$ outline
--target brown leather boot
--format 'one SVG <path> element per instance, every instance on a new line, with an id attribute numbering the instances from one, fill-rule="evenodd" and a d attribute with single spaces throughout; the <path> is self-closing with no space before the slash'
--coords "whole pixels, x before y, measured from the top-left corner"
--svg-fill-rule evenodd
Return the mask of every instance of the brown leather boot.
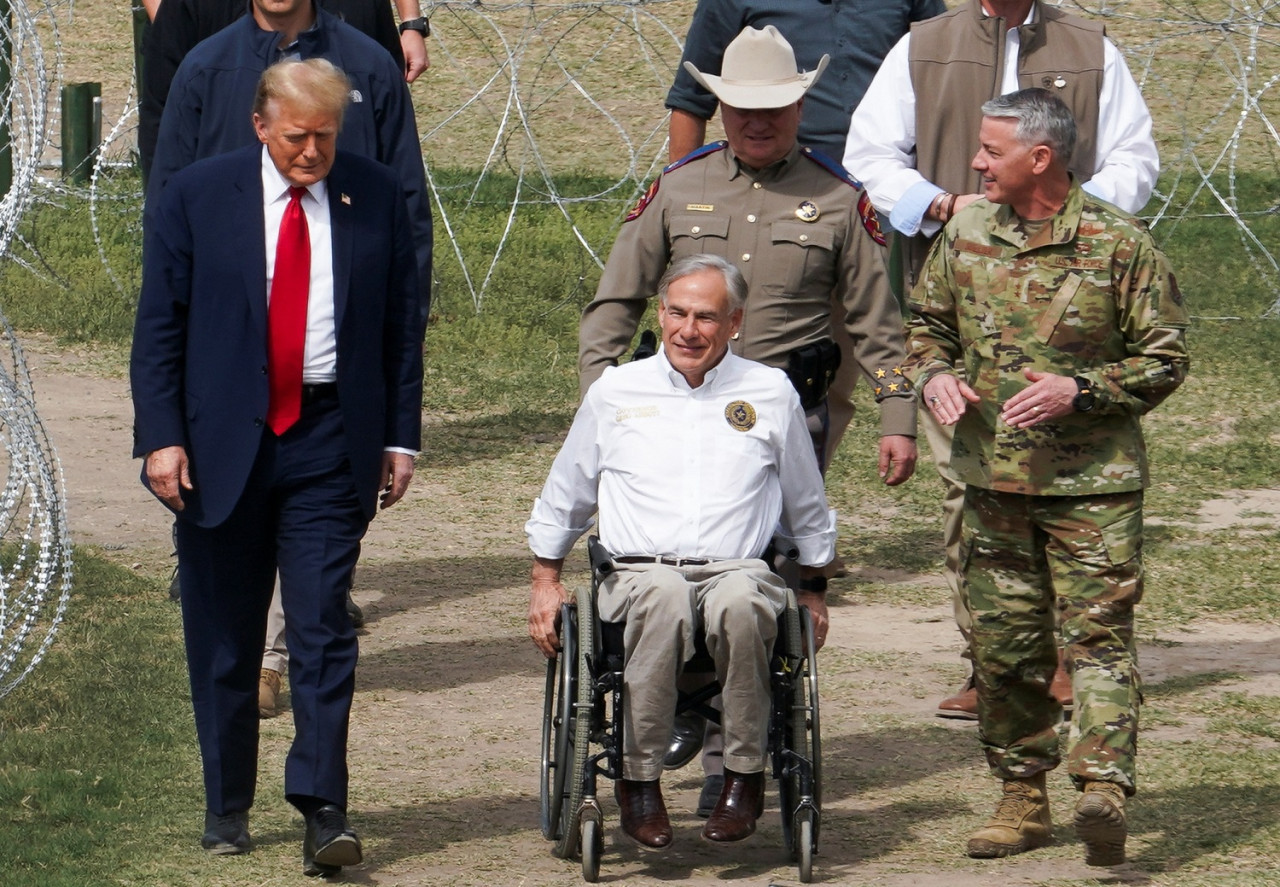
<path id="1" fill-rule="evenodd" d="M 731 842 L 744 839 L 754 833 L 757 819 L 763 814 L 764 772 L 745 774 L 735 772 L 726 768 L 724 789 L 702 832 L 706 840 L 717 842 Z"/>
<path id="2" fill-rule="evenodd" d="M 261 668 L 260 672 L 259 695 L 258 707 L 261 718 L 272 718 L 278 714 L 277 707 L 282 688 L 282 677 L 280 672 L 267 668 Z"/>
<path id="3" fill-rule="evenodd" d="M 971 674 L 955 694 L 942 700 L 939 704 L 936 713 L 937 717 L 970 720 L 978 720 L 978 706 L 976 686 Z"/>
<path id="4" fill-rule="evenodd" d="M 983 828 L 974 833 L 968 841 L 967 850 L 969 856 L 976 858 L 995 858 L 1017 854 L 1052 843 L 1052 826 L 1045 784 L 1045 773 L 1041 772 L 1030 778 L 1004 780 L 1003 793 L 992 817 Z"/>
<path id="5" fill-rule="evenodd" d="M 658 780 L 642 781 L 620 779 L 615 782 L 615 797 L 619 806 L 621 826 L 625 834 L 643 847 L 651 849 L 662 849 L 670 845 L 673 836 L 672 830 Z"/>
<path id="6" fill-rule="evenodd" d="M 1085 864 L 1092 866 L 1108 866 L 1119 865 L 1125 861 L 1125 845 L 1127 837 L 1127 824 L 1124 811 L 1125 795 L 1123 787 L 1115 783 L 1096 781 L 1088 781 L 1075 808 L 1074 824 L 1078 836 L 1085 846 Z"/>
<path id="7" fill-rule="evenodd" d="M 1058 666 L 1050 683 L 1050 692 L 1061 705 L 1065 714 L 1070 714 L 1074 705 L 1072 678 L 1066 668 L 1065 659 L 1060 655 Z"/>

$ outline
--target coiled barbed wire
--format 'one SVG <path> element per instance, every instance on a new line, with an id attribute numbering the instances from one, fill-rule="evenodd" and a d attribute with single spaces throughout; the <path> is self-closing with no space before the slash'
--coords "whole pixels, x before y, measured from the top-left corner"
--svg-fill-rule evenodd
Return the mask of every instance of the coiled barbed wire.
<path id="1" fill-rule="evenodd" d="M 3 448 L 5 482 L 0 493 L 0 699 L 13 690 L 45 656 L 63 619 L 71 596 L 72 558 L 60 461 L 37 414 L 35 395 L 22 349 L 7 320 L 0 314 L 0 444 Z M 48 101 L 61 77 L 57 16 L 49 3 L 13 3 L 8 21 L 0 21 L 0 37 L 9 49 L 11 78 L 3 94 L 4 120 L 8 127 L 12 161 L 12 185 L 0 201 L 0 254 L 8 258 L 22 218 L 35 199 L 40 165 L 55 121 Z"/>

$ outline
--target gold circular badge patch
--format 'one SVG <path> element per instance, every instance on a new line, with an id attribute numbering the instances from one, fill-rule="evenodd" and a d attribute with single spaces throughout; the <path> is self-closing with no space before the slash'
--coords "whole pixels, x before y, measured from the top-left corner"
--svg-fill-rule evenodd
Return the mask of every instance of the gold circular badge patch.
<path id="1" fill-rule="evenodd" d="M 745 432 L 751 429 L 756 423 L 756 413 L 754 409 L 749 403 L 739 400 L 731 403 L 726 406 L 724 415 L 729 425 L 737 431 Z"/>
<path id="2" fill-rule="evenodd" d="M 817 205 L 810 201 L 804 200 L 795 211 L 796 217 L 803 221 L 811 223 L 817 221 L 822 214 Z"/>

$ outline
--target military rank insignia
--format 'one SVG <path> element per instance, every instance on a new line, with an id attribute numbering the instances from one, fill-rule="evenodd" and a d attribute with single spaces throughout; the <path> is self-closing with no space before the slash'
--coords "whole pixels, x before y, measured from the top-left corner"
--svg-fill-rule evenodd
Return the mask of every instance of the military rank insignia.
<path id="1" fill-rule="evenodd" d="M 624 222 L 629 222 L 639 217 L 643 212 L 649 203 L 658 193 L 661 177 L 654 180 L 649 187 L 646 192 L 639 200 L 636 206 L 625 217 Z"/>
<path id="2" fill-rule="evenodd" d="M 756 423 L 756 412 L 750 404 L 744 401 L 739 400 L 730 403 L 726 406 L 724 415 L 729 425 L 739 432 L 749 431 Z"/>

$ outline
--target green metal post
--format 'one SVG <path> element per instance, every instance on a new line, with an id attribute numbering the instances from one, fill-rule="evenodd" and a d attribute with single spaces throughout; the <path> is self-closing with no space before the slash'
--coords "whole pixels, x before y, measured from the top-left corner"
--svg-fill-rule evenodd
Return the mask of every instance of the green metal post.
<path id="1" fill-rule="evenodd" d="M 143 51 L 150 27 L 150 19 L 141 3 L 132 6 L 134 49 L 135 84 L 135 93 L 140 103 L 144 71 L 144 56 Z M 0 0 L 0 2 L 7 2 L 7 0 Z M 145 178 L 143 184 L 145 190 Z"/>
<path id="2" fill-rule="evenodd" d="M 0 0 L 0 22 L 3 26 L 0 36 L 0 95 L 8 94 L 11 82 L 12 28 L 12 14 L 10 0 Z M 13 170 L 11 131 L 8 108 L 0 108 L 0 114 L 4 115 L 0 122 L 0 195 L 6 195 L 12 186 Z"/>
<path id="3" fill-rule="evenodd" d="M 101 138 L 100 124 L 95 132 L 95 116 L 100 122 L 100 110 L 95 114 L 95 100 L 101 98 L 101 83 L 67 83 L 62 89 L 62 175 L 76 185 L 88 184 Z"/>

